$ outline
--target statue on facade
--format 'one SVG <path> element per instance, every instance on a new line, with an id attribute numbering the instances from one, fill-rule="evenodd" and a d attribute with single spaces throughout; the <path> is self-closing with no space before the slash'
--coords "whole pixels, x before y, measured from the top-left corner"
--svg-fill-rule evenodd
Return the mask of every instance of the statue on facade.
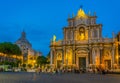
<path id="1" fill-rule="evenodd" d="M 54 34 L 53 36 L 53 42 L 57 41 L 56 40 L 56 36 Z"/>

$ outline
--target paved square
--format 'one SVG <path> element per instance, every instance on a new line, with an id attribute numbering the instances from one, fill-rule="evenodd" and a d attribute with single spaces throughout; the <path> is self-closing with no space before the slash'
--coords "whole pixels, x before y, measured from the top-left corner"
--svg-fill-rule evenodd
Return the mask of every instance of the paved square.
<path id="1" fill-rule="evenodd" d="M 11 72 L 0 72 L 0 83 L 120 83 L 120 75 L 106 75 L 90 74 L 75 74 L 71 73 L 65 74 L 47 74 L 43 73 L 45 74 L 41 73 L 40 75 L 35 73 L 27 73 L 19 72 L 21 73 L 17 72 L 19 73 Z"/>

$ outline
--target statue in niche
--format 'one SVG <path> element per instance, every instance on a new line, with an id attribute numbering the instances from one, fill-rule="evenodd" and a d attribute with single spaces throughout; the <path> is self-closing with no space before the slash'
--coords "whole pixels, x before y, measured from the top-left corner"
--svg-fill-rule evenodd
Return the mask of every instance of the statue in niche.
<path id="1" fill-rule="evenodd" d="M 83 27 L 82 26 L 79 30 L 79 38 L 80 40 L 84 40 L 85 38 L 85 31 Z"/>

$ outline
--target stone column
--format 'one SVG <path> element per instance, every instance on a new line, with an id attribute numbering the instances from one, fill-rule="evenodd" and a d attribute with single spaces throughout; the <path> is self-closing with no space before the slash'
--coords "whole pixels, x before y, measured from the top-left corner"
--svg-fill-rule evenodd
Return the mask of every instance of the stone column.
<path id="1" fill-rule="evenodd" d="M 90 29 L 88 27 L 88 41 L 90 38 Z"/>
<path id="2" fill-rule="evenodd" d="M 98 40 L 99 38 L 99 28 L 98 30 Z"/>
<path id="3" fill-rule="evenodd" d="M 91 33 L 90 28 L 89 26 L 88 31 L 88 43 L 90 43 L 91 36 L 90 31 Z"/>
<path id="4" fill-rule="evenodd" d="M 74 41 L 74 29 L 73 31 L 73 35 L 72 36 L 73 40 L 71 41 Z"/>
<path id="5" fill-rule="evenodd" d="M 64 50 L 62 50 L 62 66 L 64 63 Z"/>
<path id="6" fill-rule="evenodd" d="M 66 51 L 64 46 L 63 48 L 63 55 L 64 59 L 63 57 L 63 63 L 66 64 Z"/>
<path id="7" fill-rule="evenodd" d="M 94 30 L 92 28 L 92 39 L 94 39 Z"/>
<path id="8" fill-rule="evenodd" d="M 92 49 L 92 61 L 93 63 L 91 64 L 95 65 L 95 51 L 96 50 Z"/>
<path id="9" fill-rule="evenodd" d="M 99 57 L 99 61 L 98 59 L 99 62 L 98 62 L 100 66 L 100 50 L 98 47 L 98 51 L 96 52 L 98 52 L 97 56 Z"/>
<path id="10" fill-rule="evenodd" d="M 102 29 L 100 25 L 99 30 L 99 36 L 101 39 L 102 35 Z"/>
<path id="11" fill-rule="evenodd" d="M 76 51 L 74 57 L 75 57 L 74 61 L 75 59 L 75 65 L 76 63 L 76 59 L 77 55 L 76 57 Z"/>
<path id="12" fill-rule="evenodd" d="M 103 48 L 101 46 L 100 49 L 100 64 L 102 64 L 102 58 L 103 54 L 102 56 L 103 52 Z"/>
<path id="13" fill-rule="evenodd" d="M 69 40 L 68 39 L 68 35 L 67 37 L 68 32 L 69 31 L 65 30 L 65 41 Z"/>
<path id="14" fill-rule="evenodd" d="M 75 64 L 75 47 L 73 47 L 72 52 L 72 64 Z"/>
<path id="15" fill-rule="evenodd" d="M 89 55 L 88 59 L 89 57 L 89 64 L 92 64 L 92 52 L 91 48 L 89 48 L 88 57 Z"/>
<path id="16" fill-rule="evenodd" d="M 116 47 L 116 56 L 115 57 L 117 65 L 118 65 L 118 44 Z"/>
<path id="17" fill-rule="evenodd" d="M 92 28 L 90 31 L 90 39 L 92 39 Z"/>
<path id="18" fill-rule="evenodd" d="M 51 49 L 50 54 L 50 65 L 54 64 L 53 63 L 53 53 Z"/>
<path id="19" fill-rule="evenodd" d="M 71 37 L 71 41 L 75 40 L 74 39 L 74 35 L 72 30 L 71 33 L 72 34 Z"/>
<path id="20" fill-rule="evenodd" d="M 114 54 L 115 50 L 114 45 L 112 48 L 112 66 L 111 64 L 112 68 L 115 66 L 113 66 L 115 63 L 115 52 Z"/>

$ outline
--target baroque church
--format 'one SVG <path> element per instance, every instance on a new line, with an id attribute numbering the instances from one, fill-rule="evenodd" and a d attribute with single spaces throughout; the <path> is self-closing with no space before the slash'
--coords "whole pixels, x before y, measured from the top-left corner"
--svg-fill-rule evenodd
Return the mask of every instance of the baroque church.
<path id="1" fill-rule="evenodd" d="M 80 8 L 77 13 L 77 15 L 67 19 L 68 22 L 68 26 L 63 28 L 64 37 L 63 40 L 58 40 L 57 42 L 55 37 L 54 37 L 50 44 L 50 56 L 51 66 L 55 68 L 66 68 L 64 67 L 71 68 L 75 68 L 79 69 L 83 68 L 87 69 L 88 68 L 92 68 L 101 67 L 105 69 L 114 69 L 119 67 L 120 63 L 120 57 L 118 53 L 118 42 L 116 38 L 116 36 L 114 36 L 114 33 L 112 38 L 104 38 L 102 35 L 102 24 L 97 24 L 96 21 L 97 17 L 95 13 L 92 16 L 90 13 L 86 14 L 82 8 Z"/>
<path id="2" fill-rule="evenodd" d="M 41 56 L 41 52 L 38 52 L 32 49 L 32 45 L 30 43 L 26 38 L 26 33 L 23 31 L 20 38 L 14 43 L 17 44 L 20 48 L 22 52 L 23 58 L 22 63 L 25 64 L 26 64 L 26 66 L 30 64 L 33 66 L 31 67 L 35 67 L 36 61 L 37 56 Z"/>

